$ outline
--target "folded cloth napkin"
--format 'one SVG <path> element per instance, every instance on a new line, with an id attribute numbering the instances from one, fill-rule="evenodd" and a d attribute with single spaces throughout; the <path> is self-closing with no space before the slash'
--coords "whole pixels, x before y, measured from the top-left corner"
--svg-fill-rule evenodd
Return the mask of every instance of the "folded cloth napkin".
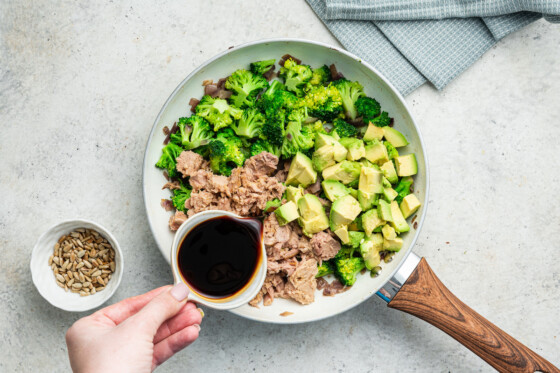
<path id="1" fill-rule="evenodd" d="M 346 49 L 362 58 L 374 66 L 393 83 L 402 94 L 406 95 L 427 81 L 431 82 L 437 89 L 441 89 L 478 59 L 501 38 L 543 17 L 551 22 L 560 22 L 560 0 L 307 0 L 310 6 Z"/>

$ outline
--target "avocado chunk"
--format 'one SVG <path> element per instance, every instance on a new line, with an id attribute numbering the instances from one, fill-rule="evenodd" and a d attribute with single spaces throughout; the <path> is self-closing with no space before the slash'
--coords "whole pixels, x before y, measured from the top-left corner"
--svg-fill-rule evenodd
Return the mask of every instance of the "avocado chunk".
<path id="1" fill-rule="evenodd" d="M 333 145 L 334 149 L 334 159 L 336 162 L 340 162 L 346 159 L 347 158 L 348 150 L 341 144 L 337 142 Z"/>
<path id="2" fill-rule="evenodd" d="M 313 167 L 316 171 L 321 172 L 326 168 L 331 166 L 335 164 L 336 162 L 334 158 L 334 145 L 324 145 L 315 151 L 312 156 L 312 161 Z"/>
<path id="3" fill-rule="evenodd" d="M 362 211 L 360 206 L 357 200 L 353 197 L 349 195 L 346 195 L 334 201 L 331 207 L 330 216 L 330 225 L 332 232 L 343 226 L 346 226 L 354 221 L 354 220 Z"/>
<path id="4" fill-rule="evenodd" d="M 324 180 L 321 184 L 326 197 L 332 202 L 350 193 L 349 189 L 343 184 L 339 181 L 335 180 Z"/>
<path id="5" fill-rule="evenodd" d="M 285 184 L 288 185 L 301 185 L 305 187 L 316 182 L 317 178 L 317 172 L 313 168 L 312 162 L 307 156 L 300 152 L 297 152 L 291 163 Z"/>
<path id="6" fill-rule="evenodd" d="M 305 235 L 310 236 L 329 227 L 329 221 L 324 209 L 318 197 L 312 194 L 306 194 L 299 199 L 297 203 L 300 217 L 298 221 Z"/>
<path id="7" fill-rule="evenodd" d="M 392 201 L 397 197 L 398 193 L 392 188 L 384 188 L 383 191 L 383 197 L 387 202 L 391 202 Z"/>
<path id="8" fill-rule="evenodd" d="M 383 177 L 382 184 L 384 188 L 392 188 L 392 185 L 389 180 L 385 177 Z"/>
<path id="9" fill-rule="evenodd" d="M 354 187 L 348 187 L 349 193 L 351 196 L 357 199 L 358 197 L 358 190 L 353 188 Z"/>
<path id="10" fill-rule="evenodd" d="M 390 160 L 389 159 L 386 147 L 378 140 L 374 140 L 365 146 L 365 158 L 371 162 L 381 165 Z"/>
<path id="11" fill-rule="evenodd" d="M 405 219 L 400 209 L 397 201 L 392 201 L 390 206 L 392 218 L 391 224 L 398 233 L 406 232 L 410 230 L 410 228 Z"/>
<path id="12" fill-rule="evenodd" d="M 388 161 L 381 165 L 380 168 L 383 173 L 383 174 L 391 184 L 395 184 L 398 182 L 398 178 L 396 170 L 392 161 Z"/>
<path id="13" fill-rule="evenodd" d="M 402 248 L 403 244 L 403 242 L 402 238 L 398 237 L 397 237 L 393 240 L 383 239 L 383 250 L 392 251 L 398 251 Z"/>
<path id="14" fill-rule="evenodd" d="M 341 138 L 339 141 L 341 145 L 342 145 L 347 149 L 348 153 L 346 158 L 351 161 L 355 161 L 359 160 L 365 156 L 365 148 L 364 143 L 361 139 L 353 138 Z"/>
<path id="15" fill-rule="evenodd" d="M 379 194 L 363 192 L 360 190 L 358 190 L 358 201 L 362 209 L 362 211 L 366 211 L 371 209 L 376 205 L 379 198 Z"/>
<path id="16" fill-rule="evenodd" d="M 350 241 L 349 234 L 347 226 L 343 226 L 334 231 L 335 235 L 337 235 L 342 243 L 344 244 L 348 244 Z"/>
<path id="17" fill-rule="evenodd" d="M 285 197 L 287 201 L 291 201 L 297 204 L 298 200 L 303 196 L 304 192 L 303 188 L 300 186 L 296 187 L 292 186 L 288 186 L 285 191 Z"/>
<path id="18" fill-rule="evenodd" d="M 365 141 L 380 140 L 383 138 L 384 134 L 383 128 L 375 126 L 374 124 L 370 123 L 369 123 L 366 131 L 363 137 L 364 142 Z"/>
<path id="19" fill-rule="evenodd" d="M 380 199 L 378 202 L 378 214 L 380 219 L 391 222 L 393 219 L 392 215 L 391 206 L 389 203 L 384 200 Z"/>
<path id="20" fill-rule="evenodd" d="M 360 172 L 359 185 L 358 189 L 363 192 L 372 194 L 377 193 L 383 193 L 382 179 L 383 175 L 381 171 L 374 168 L 366 167 L 362 167 Z"/>
<path id="21" fill-rule="evenodd" d="M 398 176 L 402 177 L 416 175 L 418 167 L 417 166 L 416 154 L 412 153 L 395 158 L 395 163 L 396 169 Z"/>
<path id="22" fill-rule="evenodd" d="M 394 240 L 397 236 L 397 234 L 394 228 L 389 225 L 384 225 L 382 228 L 382 234 L 385 239 L 390 240 Z"/>
<path id="23" fill-rule="evenodd" d="M 384 136 L 386 140 L 390 142 L 394 147 L 402 147 L 408 145 L 409 143 L 404 135 L 398 131 L 391 127 L 383 127 Z"/>
<path id="24" fill-rule="evenodd" d="M 413 194 L 408 194 L 410 195 L 405 196 L 402 201 L 400 205 L 400 209 L 405 219 L 409 217 L 413 214 L 420 208 L 421 204 L 417 197 Z"/>
<path id="25" fill-rule="evenodd" d="M 385 224 L 385 221 L 380 218 L 379 217 L 377 209 L 372 209 L 365 212 L 362 216 L 362 226 L 366 236 L 370 236 L 375 229 Z"/>
<path id="26" fill-rule="evenodd" d="M 322 175 L 324 180 L 338 180 L 344 184 L 348 184 L 358 179 L 360 174 L 361 165 L 358 163 L 345 160 L 341 162 L 334 165 L 323 170 Z"/>
<path id="27" fill-rule="evenodd" d="M 365 263 L 367 269 L 372 270 L 380 264 L 381 260 L 380 256 L 380 252 L 383 247 L 383 237 L 379 234 L 374 234 L 364 239 L 364 240 L 360 245 L 360 252 Z"/>
<path id="28" fill-rule="evenodd" d="M 337 140 L 332 136 L 325 134 L 321 133 L 317 133 L 315 136 L 315 141 L 314 145 L 315 149 L 318 149 L 326 145 L 334 145 L 334 143 L 337 143 Z"/>
<path id="29" fill-rule="evenodd" d="M 295 202 L 290 201 L 277 208 L 274 212 L 278 221 L 279 225 L 281 226 L 285 225 L 298 218 L 299 217 L 298 209 Z"/>

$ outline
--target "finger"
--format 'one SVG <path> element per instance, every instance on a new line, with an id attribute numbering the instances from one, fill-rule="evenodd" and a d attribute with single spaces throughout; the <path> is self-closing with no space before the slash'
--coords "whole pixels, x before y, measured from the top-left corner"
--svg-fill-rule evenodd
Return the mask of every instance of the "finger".
<path id="1" fill-rule="evenodd" d="M 199 325 L 196 324 L 185 328 L 171 335 L 158 343 L 154 347 L 154 353 L 153 357 L 152 370 L 156 367 L 164 362 L 176 353 L 194 342 L 198 337 L 200 329 Z"/>
<path id="2" fill-rule="evenodd" d="M 149 335 L 152 340 L 160 326 L 166 321 L 178 313 L 184 305 L 189 292 L 188 288 L 184 283 L 180 282 L 168 290 L 164 291 L 154 298 L 139 311 L 134 315 L 127 319 L 122 325 L 126 327 L 130 326 Z"/>
<path id="3" fill-rule="evenodd" d="M 199 309 L 197 309 L 195 304 L 188 302 L 179 312 L 179 313 L 168 320 L 162 324 L 156 333 L 156 334 L 152 343 L 156 344 L 171 335 L 185 328 L 194 324 L 200 325 L 202 321 L 202 315 Z"/>
<path id="4" fill-rule="evenodd" d="M 122 301 L 102 309 L 92 314 L 92 317 L 105 317 L 113 321 L 116 326 L 131 316 L 135 314 L 153 299 L 167 289 L 172 287 L 168 285 L 150 291 L 144 294 L 122 300 Z"/>

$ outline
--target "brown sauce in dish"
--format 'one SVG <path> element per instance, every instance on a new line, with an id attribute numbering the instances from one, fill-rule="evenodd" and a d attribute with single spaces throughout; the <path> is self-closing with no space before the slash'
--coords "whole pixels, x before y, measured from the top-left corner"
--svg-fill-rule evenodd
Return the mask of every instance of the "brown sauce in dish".
<path id="1" fill-rule="evenodd" d="M 182 239 L 177 255 L 177 261 L 179 270 L 185 281 L 196 291 L 207 296 L 218 298 L 224 298 L 235 294 L 244 288 L 257 270 L 261 255 L 261 240 L 262 230 L 253 219 L 239 219 L 223 216 L 204 221 L 196 226 Z"/>

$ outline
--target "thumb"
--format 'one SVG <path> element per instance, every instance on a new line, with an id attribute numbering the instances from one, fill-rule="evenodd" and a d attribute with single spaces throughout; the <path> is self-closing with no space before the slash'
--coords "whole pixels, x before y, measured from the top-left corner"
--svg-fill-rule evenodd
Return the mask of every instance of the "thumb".
<path id="1" fill-rule="evenodd" d="M 130 317 L 127 324 L 135 329 L 139 329 L 151 335 L 155 335 L 158 329 L 165 321 L 178 313 L 186 302 L 187 297 L 189 293 L 189 289 L 183 282 L 179 282 L 169 290 L 165 291 L 154 298 L 138 312 L 134 316 Z"/>

